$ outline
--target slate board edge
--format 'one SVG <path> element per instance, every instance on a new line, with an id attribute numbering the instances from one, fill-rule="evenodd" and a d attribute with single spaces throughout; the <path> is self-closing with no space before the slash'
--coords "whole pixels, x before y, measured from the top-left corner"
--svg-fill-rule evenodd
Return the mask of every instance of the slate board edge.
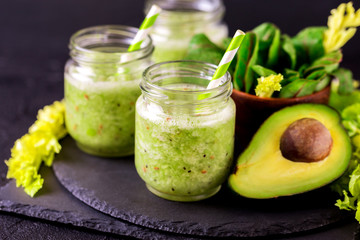
<path id="1" fill-rule="evenodd" d="M 57 173 L 56 163 L 53 168 L 55 175 L 63 186 L 78 199 L 91 207 L 99 211 L 118 219 L 123 220 L 144 227 L 162 231 L 184 235 L 203 237 L 258 237 L 281 236 L 289 234 L 294 234 L 318 229 L 341 221 L 350 216 L 345 214 L 340 217 L 335 218 L 328 216 L 328 218 L 321 223 L 317 222 L 313 224 L 308 223 L 313 221 L 310 217 L 303 220 L 303 224 L 298 224 L 296 229 L 289 230 L 286 222 L 277 225 L 272 228 L 259 230 L 249 227 L 250 232 L 235 232 L 237 233 L 230 232 L 218 231 L 221 226 L 212 228 L 206 231 L 201 231 L 196 227 L 197 223 L 182 222 L 170 223 L 172 222 L 164 222 L 160 227 L 158 221 L 149 219 L 138 214 L 126 213 L 115 208 L 105 202 L 90 194 L 91 190 L 76 186 L 75 188 L 73 184 L 65 184 L 68 182 L 74 183 L 71 179 L 67 179 L 59 176 Z M 177 227 L 170 227 L 173 223 Z M 184 226 L 179 227 L 180 223 Z M 316 227 L 309 227 L 314 226 Z"/>
<path id="2" fill-rule="evenodd" d="M 152 235 L 148 232 L 140 231 L 122 231 L 120 227 L 116 227 L 121 220 L 115 219 L 112 221 L 102 220 L 98 218 L 82 218 L 78 215 L 70 212 L 66 212 L 64 218 L 64 212 L 46 208 L 36 205 L 16 203 L 9 200 L 0 200 L 0 211 L 22 215 L 39 219 L 57 223 L 68 224 L 77 227 L 93 230 L 100 232 L 114 234 L 121 236 L 133 237 L 141 239 L 146 239 L 150 238 L 156 240 L 168 239 L 172 237 L 175 239 L 184 239 L 191 240 L 200 238 L 193 238 L 193 236 L 174 236 L 166 235 L 171 233 L 162 232 L 160 236 L 156 229 Z M 61 218 L 51 217 L 56 213 L 62 216 Z"/>
<path id="3" fill-rule="evenodd" d="M 120 219 L 140 226 L 168 232 L 180 234 L 185 235 L 195 235 L 199 236 L 198 231 L 194 234 L 185 234 L 180 230 L 176 228 L 173 228 L 161 226 L 160 227 L 157 221 L 153 222 L 151 220 L 144 217 L 140 215 L 136 214 L 127 213 L 123 211 L 118 211 L 118 209 L 113 207 L 105 202 L 99 199 L 91 194 L 91 190 L 87 189 L 77 186 L 75 188 L 74 184 L 65 184 L 69 182 L 73 183 L 72 179 L 68 179 L 63 177 L 57 174 L 57 169 L 55 164 L 53 167 L 55 175 L 63 186 L 66 189 L 78 199 L 93 208 L 99 211 L 109 215 L 118 219 Z M 188 223 L 186 227 L 192 228 L 190 227 L 196 225 L 196 223 Z M 199 235 L 201 236 L 206 236 L 208 235 Z M 177 221 L 176 224 L 180 224 Z"/>
<path id="4" fill-rule="evenodd" d="M 101 223 L 97 221 L 96 222 L 92 219 L 83 218 L 76 214 L 69 212 L 62 212 L 55 210 L 42 207 L 43 206 L 26 204 L 17 203 L 7 200 L 0 200 L 0 210 L 5 212 L 14 213 L 27 216 L 49 221 L 53 222 L 57 222 L 65 224 L 69 224 L 78 227 L 82 227 L 94 230 L 108 233 L 121 234 L 125 234 L 115 228 L 111 228 L 111 230 L 109 230 L 108 226 L 116 225 L 116 221 L 104 221 Z M 53 216 L 55 212 L 63 217 L 58 218 Z M 89 222 L 91 224 L 85 224 Z M 127 236 L 133 236 L 132 234 Z"/>

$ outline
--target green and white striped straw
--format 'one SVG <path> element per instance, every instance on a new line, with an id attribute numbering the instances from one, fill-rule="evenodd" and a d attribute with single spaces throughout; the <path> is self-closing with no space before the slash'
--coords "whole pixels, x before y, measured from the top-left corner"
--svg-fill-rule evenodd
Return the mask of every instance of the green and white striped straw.
<path id="1" fill-rule="evenodd" d="M 128 49 L 128 52 L 131 52 L 140 49 L 143 41 L 145 39 L 158 16 L 161 11 L 161 8 L 158 6 L 154 4 L 149 11 L 146 17 L 142 23 L 136 35 Z"/>
<path id="2" fill-rule="evenodd" d="M 242 30 L 237 30 L 228 47 L 217 68 L 207 88 L 208 89 L 214 88 L 221 85 L 222 83 L 223 77 L 226 73 L 241 44 L 244 38 L 245 34 Z"/>

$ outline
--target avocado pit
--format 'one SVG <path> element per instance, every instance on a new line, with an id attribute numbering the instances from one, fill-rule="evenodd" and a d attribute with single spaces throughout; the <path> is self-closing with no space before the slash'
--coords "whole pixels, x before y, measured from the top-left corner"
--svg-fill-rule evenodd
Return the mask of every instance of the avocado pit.
<path id="1" fill-rule="evenodd" d="M 287 159 L 296 162 L 315 162 L 320 161 L 324 159 L 330 154 L 333 142 L 331 135 L 329 131 L 322 123 L 315 119 L 311 118 L 303 118 L 296 121 L 289 125 L 289 126 L 282 135 L 280 141 L 280 148 L 282 155 Z"/>

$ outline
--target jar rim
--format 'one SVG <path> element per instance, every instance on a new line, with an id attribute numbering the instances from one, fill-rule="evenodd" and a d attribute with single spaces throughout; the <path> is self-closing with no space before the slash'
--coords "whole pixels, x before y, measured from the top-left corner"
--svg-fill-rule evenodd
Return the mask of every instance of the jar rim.
<path id="1" fill-rule="evenodd" d="M 203 3 L 200 1 L 186 0 L 166 1 L 158 0 L 148 0 L 145 5 L 145 12 L 150 8 L 152 4 L 157 4 L 162 8 L 162 12 L 155 23 L 155 25 L 161 25 L 163 24 L 168 25 L 172 25 L 178 28 L 179 21 L 179 17 L 171 18 L 171 15 L 177 14 L 181 15 L 188 14 L 189 16 L 186 21 L 182 20 L 180 24 L 192 24 L 195 22 L 204 22 L 206 23 L 211 22 L 215 22 L 221 20 L 223 16 L 225 11 L 225 7 L 222 0 L 202 0 Z M 205 7 L 206 4 L 211 7 Z"/>
<path id="2" fill-rule="evenodd" d="M 214 73 L 215 73 L 217 66 L 213 64 L 199 61 L 185 60 L 179 60 L 177 61 L 171 61 L 154 64 L 144 70 L 140 84 L 140 88 L 144 98 L 148 99 L 152 102 L 162 105 L 175 106 L 179 107 L 194 106 L 198 107 L 203 106 L 208 107 L 221 102 L 227 102 L 232 92 L 232 87 L 231 76 L 228 71 L 224 76 L 225 80 L 224 83 L 216 87 L 208 89 L 206 88 L 211 80 Z M 197 89 L 193 90 L 194 85 Z"/>
<path id="3" fill-rule="evenodd" d="M 229 71 L 225 75 L 225 81 L 222 85 L 208 89 L 200 89 L 192 90 L 193 87 L 198 88 L 207 87 L 212 77 L 216 70 L 217 66 L 213 64 L 204 62 L 188 60 L 178 60 L 159 63 L 149 66 L 143 73 L 143 77 L 140 83 L 140 88 L 142 92 L 142 98 L 146 101 L 161 106 L 181 108 L 189 108 L 189 107 L 198 113 L 210 110 L 216 108 L 216 109 L 229 101 L 232 90 L 232 86 L 231 77 Z"/>
<path id="4" fill-rule="evenodd" d="M 89 48 L 89 43 L 93 44 L 96 43 L 105 46 L 110 43 L 109 38 L 110 35 L 122 37 L 113 41 L 113 43 L 122 41 L 122 43 L 128 47 L 131 43 L 131 41 L 135 36 L 139 29 L 131 26 L 121 25 L 98 25 L 96 26 L 87 27 L 77 31 L 71 35 L 69 44 L 70 54 L 72 57 L 79 61 L 88 62 L 93 62 L 95 53 L 98 56 L 103 56 L 106 61 L 101 63 L 115 62 L 126 63 L 139 60 L 147 57 L 153 52 L 154 48 L 151 37 L 148 35 L 143 42 L 140 49 L 131 52 L 123 51 L 108 52 L 95 50 Z M 125 60 L 129 58 L 129 62 Z M 92 41 L 89 40 L 93 37 Z"/>
<path id="5" fill-rule="evenodd" d="M 185 90 L 172 89 L 156 85 L 156 84 L 151 83 L 149 74 L 152 70 L 160 67 L 164 65 L 177 64 L 183 63 L 194 64 L 205 66 L 211 69 L 212 69 L 214 73 L 218 66 L 214 64 L 209 63 L 200 61 L 188 60 L 177 60 L 175 61 L 169 61 L 157 63 L 150 66 L 145 69 L 143 73 L 143 79 L 146 83 L 146 84 L 152 88 L 164 91 L 168 91 L 176 93 L 207 93 L 213 91 L 218 91 L 223 89 L 227 84 L 231 83 L 231 76 L 229 72 L 227 71 L 224 77 L 225 77 L 226 81 L 222 84 L 214 88 L 209 89 L 189 90 L 191 91 Z M 208 78 L 210 83 L 211 78 Z"/>

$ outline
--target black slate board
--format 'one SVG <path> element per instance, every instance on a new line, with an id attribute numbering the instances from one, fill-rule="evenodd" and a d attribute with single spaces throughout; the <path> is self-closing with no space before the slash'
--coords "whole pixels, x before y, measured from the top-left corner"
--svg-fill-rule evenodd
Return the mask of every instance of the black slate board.
<path id="1" fill-rule="evenodd" d="M 186 203 L 168 201 L 157 197 L 148 191 L 136 172 L 133 161 L 133 157 L 114 159 L 100 158 L 88 155 L 79 150 L 73 140 L 69 137 L 62 142 L 63 149 L 57 157 L 53 167 L 55 174 L 59 180 L 71 193 L 82 201 L 96 209 L 117 218 L 146 227 L 177 233 L 214 237 L 251 237 L 266 236 L 278 234 L 286 234 L 314 229 L 345 219 L 349 215 L 345 212 L 338 209 L 334 204 L 336 197 L 326 188 L 297 196 L 266 200 L 255 200 L 242 198 L 233 194 L 225 187 L 214 197 L 200 202 Z"/>
<path id="2" fill-rule="evenodd" d="M 54 175 L 51 168 L 43 167 L 40 173 L 45 180 L 43 188 L 37 194 L 35 198 L 28 197 L 21 188 L 16 188 L 14 181 L 10 181 L 5 185 L 0 187 L 0 210 L 28 216 L 72 225 L 123 236 L 135 237 L 141 239 L 158 239 L 191 240 L 196 238 L 189 236 L 183 236 L 146 228 L 122 221 L 99 212 L 88 206 L 72 196 L 58 181 Z"/>

